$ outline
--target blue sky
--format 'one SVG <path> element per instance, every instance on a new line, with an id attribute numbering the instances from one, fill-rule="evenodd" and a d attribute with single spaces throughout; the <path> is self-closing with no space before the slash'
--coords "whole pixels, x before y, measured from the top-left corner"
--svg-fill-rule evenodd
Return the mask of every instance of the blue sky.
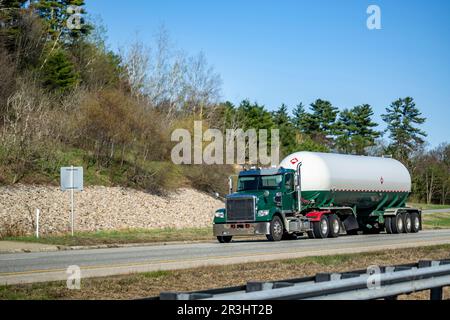
<path id="1" fill-rule="evenodd" d="M 380 116 L 391 102 L 399 97 L 412 96 L 428 121 L 424 127 L 429 134 L 428 140 L 432 147 L 450 139 L 450 1 L 348 0 L 291 1 L 259 0 L 225 0 L 221 1 L 203 0 L 133 0 L 122 2 L 111 0 L 87 0 L 87 8 L 90 14 L 101 16 L 103 22 L 108 29 L 108 41 L 112 49 L 125 45 L 138 33 L 141 40 L 152 43 L 155 32 L 164 24 L 176 46 L 192 54 L 202 51 L 223 79 L 222 99 L 237 103 L 246 98 L 265 105 L 270 111 L 285 103 L 292 108 L 300 102 L 309 104 L 318 98 L 327 99 L 341 109 L 364 103 L 372 104 L 376 115 L 375 120 L 380 122 Z M 366 27 L 367 7 L 376 3 L 381 9 L 382 30 L 370 30 Z"/>

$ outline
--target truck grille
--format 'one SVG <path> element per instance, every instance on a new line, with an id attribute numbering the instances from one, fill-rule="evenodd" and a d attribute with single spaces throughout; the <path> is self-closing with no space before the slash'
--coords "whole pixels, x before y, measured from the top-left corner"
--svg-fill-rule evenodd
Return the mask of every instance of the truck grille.
<path id="1" fill-rule="evenodd" d="M 248 221 L 255 221 L 255 202 L 254 198 L 229 198 L 226 203 L 227 215 L 227 221 L 243 222 Z"/>

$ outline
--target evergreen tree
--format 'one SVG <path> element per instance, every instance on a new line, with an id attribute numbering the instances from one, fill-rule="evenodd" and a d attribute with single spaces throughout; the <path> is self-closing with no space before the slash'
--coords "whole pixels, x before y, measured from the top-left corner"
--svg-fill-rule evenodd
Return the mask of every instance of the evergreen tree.
<path id="1" fill-rule="evenodd" d="M 296 141 L 296 129 L 292 122 L 292 119 L 289 117 L 287 105 L 283 104 L 277 111 L 273 112 L 273 120 L 275 127 L 280 130 L 281 150 L 284 156 L 285 156 L 296 151 L 298 147 Z"/>
<path id="2" fill-rule="evenodd" d="M 61 93 L 76 86 L 78 82 L 78 76 L 76 72 L 73 64 L 70 60 L 67 54 L 62 50 L 57 50 L 50 56 L 45 67 L 43 71 L 43 85 L 48 89 L 54 91 L 61 92 Z"/>
<path id="3" fill-rule="evenodd" d="M 307 116 L 303 103 L 301 103 L 297 105 L 293 111 L 293 114 L 292 123 L 296 129 L 300 132 L 304 132 L 305 120 L 305 119 Z"/>
<path id="4" fill-rule="evenodd" d="M 338 151 L 348 154 L 352 153 L 353 150 L 352 145 L 352 138 L 357 129 L 355 125 L 354 118 L 352 112 L 345 108 L 339 115 L 339 119 L 336 126 L 337 132 L 336 144 Z"/>
<path id="5" fill-rule="evenodd" d="M 345 110 L 340 113 L 339 120 L 337 124 L 337 135 L 336 144 L 339 150 L 346 153 L 361 154 L 359 155 L 367 154 L 366 149 L 367 148 L 375 145 L 375 140 L 380 137 L 380 132 L 374 130 L 372 129 L 378 125 L 372 121 L 373 111 L 370 105 L 363 105 L 357 106 L 350 110 Z"/>
<path id="6" fill-rule="evenodd" d="M 7 48 L 10 52 L 14 50 L 15 43 L 18 30 L 17 22 L 20 16 L 20 10 L 25 7 L 26 0 L 0 0 L 0 41 L 5 44 Z"/>
<path id="7" fill-rule="evenodd" d="M 242 125 L 244 130 L 253 129 L 259 130 L 262 129 L 272 129 L 274 126 L 271 113 L 266 110 L 265 107 L 256 103 L 252 104 L 247 100 L 241 101 L 241 103 L 237 111 L 239 121 Z"/>
<path id="8" fill-rule="evenodd" d="M 407 97 L 403 99 L 399 99 L 391 104 L 390 107 L 386 108 L 386 114 L 382 115 L 382 119 L 387 125 L 387 131 L 391 140 L 391 143 L 388 149 L 396 158 L 406 163 L 408 163 L 409 154 L 413 152 L 418 147 L 422 146 L 425 143 L 423 138 L 428 135 L 417 126 L 425 123 L 426 120 L 416 106 L 414 99 L 410 97 Z"/>
<path id="9" fill-rule="evenodd" d="M 85 0 L 37 0 L 31 4 L 32 7 L 44 21 L 47 27 L 48 34 L 52 40 L 57 41 L 60 39 L 67 42 L 72 42 L 84 35 L 88 35 L 92 28 L 85 23 L 84 15 L 86 13 L 84 8 L 85 4 Z M 72 6 L 81 7 L 81 29 L 69 29 L 67 24 L 68 20 L 75 12 L 69 12 L 69 7 Z"/>
<path id="10" fill-rule="evenodd" d="M 312 137 L 314 141 L 325 144 L 328 146 L 333 146 L 333 137 L 336 131 L 336 119 L 339 112 L 337 108 L 332 105 L 329 101 L 318 99 L 310 106 L 311 112 L 304 116 L 303 125 L 303 131 Z"/>

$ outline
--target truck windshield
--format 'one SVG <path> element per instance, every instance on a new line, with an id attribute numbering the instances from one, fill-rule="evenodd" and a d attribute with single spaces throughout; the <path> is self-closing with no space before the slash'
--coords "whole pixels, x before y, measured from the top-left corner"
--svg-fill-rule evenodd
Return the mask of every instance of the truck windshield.
<path id="1" fill-rule="evenodd" d="M 266 189 L 275 190 L 281 188 L 283 179 L 282 175 L 277 175 L 273 176 L 260 176 L 240 177 L 238 181 L 238 191 L 262 190 L 268 190 Z"/>

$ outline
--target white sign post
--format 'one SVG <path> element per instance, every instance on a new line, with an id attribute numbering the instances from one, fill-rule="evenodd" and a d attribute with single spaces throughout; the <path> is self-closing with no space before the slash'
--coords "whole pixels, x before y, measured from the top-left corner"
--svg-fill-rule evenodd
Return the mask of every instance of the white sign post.
<path id="1" fill-rule="evenodd" d="M 75 223 L 74 210 L 74 191 L 83 191 L 83 167 L 76 167 L 70 166 L 72 167 L 65 167 L 61 168 L 61 190 L 64 191 L 70 190 L 71 194 L 71 233 L 74 237 L 74 227 Z"/>
<path id="2" fill-rule="evenodd" d="M 40 209 L 36 209 L 36 238 L 39 239 L 39 225 L 40 213 Z"/>

